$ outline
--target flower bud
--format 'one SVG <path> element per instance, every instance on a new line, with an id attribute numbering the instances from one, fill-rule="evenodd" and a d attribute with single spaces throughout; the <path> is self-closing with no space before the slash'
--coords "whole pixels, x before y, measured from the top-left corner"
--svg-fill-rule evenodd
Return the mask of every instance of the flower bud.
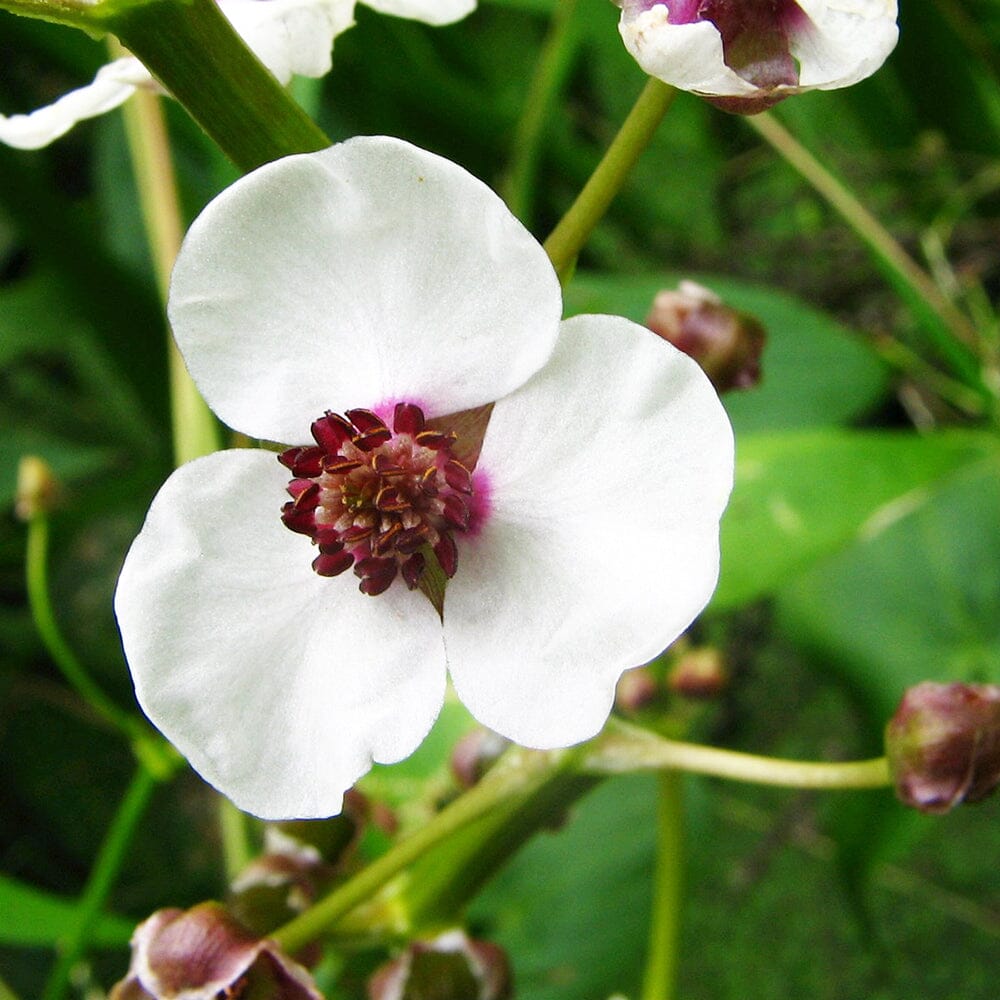
<path id="1" fill-rule="evenodd" d="M 267 998 L 271 1000 L 323 1000 L 309 975 L 301 966 L 282 954 L 273 943 L 258 939 L 239 924 L 219 903 L 205 902 L 187 911 L 168 909 L 158 911 L 137 927 L 132 939 L 132 956 L 128 976 L 111 990 L 109 1000 L 213 1000 L 219 997 Z"/>
<path id="2" fill-rule="evenodd" d="M 898 710 L 886 726 L 886 752 L 898 796 L 903 803 L 928 813 L 945 813 L 961 802 L 976 802 L 990 795 L 1000 783 L 1000 685 L 973 685 L 924 682 L 906 691 Z"/>
<path id="3" fill-rule="evenodd" d="M 510 741 L 491 730 L 484 727 L 478 727 L 460 738 L 453 749 L 450 762 L 452 773 L 461 787 L 467 789 L 476 785 L 510 745 Z"/>
<path id="4" fill-rule="evenodd" d="M 400 956 L 378 969 L 368 981 L 369 1000 L 418 1000 L 429 997 L 439 1000 L 503 1000 L 511 994 L 511 982 L 509 964 L 504 951 L 493 943 L 470 940 L 462 930 L 452 930 L 428 942 L 413 942 Z"/>
<path id="5" fill-rule="evenodd" d="M 660 688 L 652 671 L 647 667 L 638 667 L 624 672 L 616 685 L 615 704 L 618 710 L 628 715 L 634 714 L 653 703 L 660 694 Z"/>
<path id="6" fill-rule="evenodd" d="M 666 679 L 668 689 L 673 693 L 687 698 L 698 699 L 711 699 L 719 696 L 728 685 L 729 676 L 722 653 L 714 647 L 702 647 L 684 652 L 671 667 Z"/>
<path id="7" fill-rule="evenodd" d="M 49 512 L 53 507 L 58 494 L 58 484 L 48 464 L 42 459 L 33 455 L 25 455 L 19 461 L 15 499 L 15 514 L 21 520 L 27 522 L 38 516 Z"/>
<path id="8" fill-rule="evenodd" d="M 712 291 L 692 281 L 683 280 L 676 290 L 661 290 L 654 299 L 646 324 L 654 332 L 697 361 L 709 377 L 718 392 L 752 388 L 761 380 L 760 360 L 766 338 L 763 326 L 753 317 L 729 307 Z"/>

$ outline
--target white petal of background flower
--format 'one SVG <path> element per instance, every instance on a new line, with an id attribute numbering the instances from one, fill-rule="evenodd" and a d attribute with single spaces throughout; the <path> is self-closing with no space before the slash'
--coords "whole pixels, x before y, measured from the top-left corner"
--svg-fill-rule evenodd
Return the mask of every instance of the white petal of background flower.
<path id="1" fill-rule="evenodd" d="M 851 85 L 873 74 L 884 62 L 898 42 L 897 0 L 797 0 L 798 5 L 812 23 L 812 28 L 794 33 L 790 39 L 790 52 L 799 63 L 800 77 L 798 87 L 778 86 L 777 93 L 792 93 L 812 89 L 834 89 Z M 625 0 L 618 28 L 627 48 L 645 72 L 683 90 L 709 96 L 744 97 L 761 93 L 760 89 L 739 76 L 725 64 L 721 35 L 709 20 L 687 24 L 669 24 L 667 6 L 661 2 L 649 7 L 644 0 Z"/>
<path id="2" fill-rule="evenodd" d="M 36 149 L 44 147 L 67 132 L 80 121 L 100 115 L 119 106 L 133 94 L 137 86 L 151 84 L 151 77 L 143 65 L 135 58 L 127 57 L 115 61 L 101 68 L 90 84 L 67 93 L 52 104 L 28 113 L 7 117 L 0 115 L 0 142 L 18 149 Z"/>
<path id="3" fill-rule="evenodd" d="M 642 327 L 617 317 L 579 316 L 564 323 L 552 361 L 524 387 L 496 403 L 478 462 L 489 478 L 492 512 L 479 536 L 462 542 L 459 570 L 446 591 L 443 622 L 450 670 L 458 695 L 479 721 L 523 745 L 545 748 L 571 744 L 595 735 L 607 718 L 619 673 L 651 659 L 677 637 L 709 600 L 718 576 L 718 523 L 732 487 L 733 441 L 730 424 L 713 388 L 696 363 Z"/>
<path id="4" fill-rule="evenodd" d="M 152 503 L 145 525 L 129 551 L 116 591 L 115 605 L 124 647 L 142 709 L 207 781 L 224 791 L 239 807 L 265 818 L 328 816 L 340 810 L 342 793 L 376 761 L 391 763 L 410 754 L 426 735 L 443 702 L 445 663 L 439 617 L 422 594 L 398 587 L 374 600 L 359 594 L 352 580 L 320 578 L 309 568 L 313 552 L 306 538 L 290 533 L 278 519 L 288 475 L 272 453 L 248 450 L 217 453 L 183 466 L 170 477 Z"/>
<path id="5" fill-rule="evenodd" d="M 332 46 L 335 38 L 354 24 L 353 15 L 355 0 L 219 0 L 219 6 L 246 43 L 282 84 L 287 84 L 294 75 L 318 78 L 330 72 Z"/>
<path id="6" fill-rule="evenodd" d="M 363 0 L 364 4 L 381 13 L 417 20 L 433 25 L 442 25 L 452 23 L 465 17 L 475 9 L 477 0 Z"/>
<path id="7" fill-rule="evenodd" d="M 192 375 L 212 409 L 229 425 L 248 434 L 294 445 L 307 438 L 310 422 L 329 408 L 336 411 L 398 399 L 416 403 L 435 416 L 490 402 L 520 385 L 546 362 L 558 334 L 561 298 L 556 276 L 542 248 L 487 186 L 457 165 L 396 139 L 361 136 L 318 153 L 285 158 L 247 175 L 214 200 L 194 223 L 181 250 L 172 281 L 169 310 L 173 330 Z"/>

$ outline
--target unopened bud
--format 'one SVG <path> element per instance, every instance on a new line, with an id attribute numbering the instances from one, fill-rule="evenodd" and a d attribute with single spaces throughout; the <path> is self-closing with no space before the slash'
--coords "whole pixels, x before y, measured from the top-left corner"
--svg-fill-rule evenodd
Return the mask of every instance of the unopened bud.
<path id="1" fill-rule="evenodd" d="M 26 455 L 19 460 L 15 500 L 15 514 L 21 520 L 27 522 L 41 514 L 48 513 L 53 507 L 58 495 L 58 484 L 48 464 L 38 456 Z"/>
<path id="2" fill-rule="evenodd" d="M 213 1000 L 219 997 L 266 997 L 270 1000 L 323 1000 L 306 970 L 281 953 L 273 942 L 258 939 L 241 925 L 220 904 L 207 902 L 186 911 L 167 909 L 158 911 L 137 927 L 132 939 L 132 956 L 128 976 L 111 990 L 109 1000 Z"/>
<path id="3" fill-rule="evenodd" d="M 467 789 L 476 785 L 510 745 L 510 741 L 491 730 L 480 726 L 460 738 L 453 749 L 450 762 L 452 772 L 461 787 Z"/>
<path id="4" fill-rule="evenodd" d="M 645 323 L 650 329 L 698 362 L 719 392 L 735 389 L 748 389 L 758 384 L 761 378 L 760 360 L 766 338 L 763 326 L 753 317 L 729 307 L 712 291 L 692 281 L 681 281 L 676 290 L 663 290 L 656 295 Z"/>
<path id="5" fill-rule="evenodd" d="M 685 651 L 672 666 L 667 676 L 666 682 L 670 691 L 683 697 L 695 699 L 711 699 L 719 696 L 728 685 L 729 675 L 722 653 L 714 647 L 703 647 Z"/>
<path id="6" fill-rule="evenodd" d="M 907 691 L 897 711 L 886 727 L 886 752 L 898 796 L 903 803 L 928 813 L 944 813 L 963 802 L 976 802 L 990 795 L 1000 783 L 1000 686 L 923 682 Z"/>
<path id="7" fill-rule="evenodd" d="M 616 687 L 615 704 L 617 709 L 626 714 L 633 714 L 652 704 L 660 693 L 660 688 L 652 671 L 646 667 L 638 667 L 624 672 L 621 676 Z"/>
<path id="8" fill-rule="evenodd" d="M 378 969 L 368 981 L 368 995 L 371 1000 L 502 1000 L 510 995 L 511 981 L 509 963 L 503 950 L 493 943 L 470 940 L 463 931 L 455 930 L 443 934 L 429 942 L 414 942 L 400 956 Z"/>

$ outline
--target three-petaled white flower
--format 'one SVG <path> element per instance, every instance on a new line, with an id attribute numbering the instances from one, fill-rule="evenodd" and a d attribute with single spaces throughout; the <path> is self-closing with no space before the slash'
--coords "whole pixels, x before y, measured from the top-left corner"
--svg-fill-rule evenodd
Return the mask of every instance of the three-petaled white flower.
<path id="1" fill-rule="evenodd" d="M 282 84 L 287 84 L 294 75 L 319 78 L 330 71 L 333 39 L 353 25 L 356 0 L 218 0 L 219 6 L 244 41 Z M 38 149 L 53 142 L 82 120 L 100 115 L 119 106 L 139 88 L 156 88 L 154 80 L 139 60 L 131 56 L 118 59 L 101 68 L 91 83 L 66 94 L 52 104 L 26 114 L 0 116 L 0 142 L 21 149 Z M 476 0 L 364 0 L 365 5 L 384 13 L 440 25 L 461 19 L 475 8 Z"/>
<path id="2" fill-rule="evenodd" d="M 550 749 L 590 738 L 604 725 L 621 671 L 649 660 L 676 637 L 708 601 L 718 574 L 718 523 L 733 481 L 733 433 L 716 394 L 697 365 L 648 330 L 617 316 L 580 316 L 561 322 L 561 291 L 547 255 L 488 187 L 456 165 L 398 140 L 370 136 L 263 166 L 222 193 L 192 225 L 175 269 L 168 312 L 193 378 L 216 413 L 230 426 L 253 437 L 294 445 L 281 453 L 246 449 L 215 453 L 176 470 L 159 492 L 124 564 L 115 609 L 138 698 L 146 713 L 204 777 L 249 812 L 268 817 L 329 815 L 339 809 L 342 793 L 375 762 L 394 762 L 410 754 L 428 732 L 443 702 L 447 671 L 460 698 L 479 721 L 523 745 Z M 436 560 L 448 579 L 441 615 L 419 588 Z"/>
<path id="3" fill-rule="evenodd" d="M 814 89 L 836 89 L 851 85 L 873 74 L 892 52 L 898 37 L 896 0 L 617 0 L 622 7 L 619 29 L 627 48 L 647 73 L 679 88 L 705 96 L 726 109 L 744 113 L 760 111 L 791 94 Z"/>

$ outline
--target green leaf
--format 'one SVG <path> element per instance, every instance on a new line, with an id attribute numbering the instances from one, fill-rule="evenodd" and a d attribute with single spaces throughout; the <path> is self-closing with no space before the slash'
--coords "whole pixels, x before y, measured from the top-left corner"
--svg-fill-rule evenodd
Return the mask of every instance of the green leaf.
<path id="1" fill-rule="evenodd" d="M 4 945 L 27 946 L 53 946 L 61 938 L 72 932 L 76 925 L 77 911 L 75 902 L 37 889 L 4 875 L 0 875 L 0 940 Z M 115 948 L 127 945 L 134 927 L 132 921 L 113 915 L 105 915 L 95 924 L 91 940 L 98 947 Z"/>
<path id="2" fill-rule="evenodd" d="M 998 455 L 996 438 L 988 433 L 952 432 L 923 437 L 914 434 L 820 430 L 803 432 L 750 435 L 738 440 L 735 490 L 722 523 L 722 577 L 712 605 L 725 608 L 770 592 L 820 559 L 866 537 L 873 537 L 896 519 L 925 505 L 948 477 L 981 458 Z"/>
<path id="3" fill-rule="evenodd" d="M 767 330 L 768 340 L 762 362 L 764 376 L 761 385 L 750 391 L 728 393 L 723 400 L 738 432 L 810 426 L 828 426 L 851 421 L 871 410 L 883 396 L 887 381 L 886 369 L 872 349 L 860 338 L 831 317 L 782 292 L 715 275 L 689 276 L 718 293 L 730 306 L 758 317 Z M 683 275 L 666 273 L 629 277 L 577 274 L 566 293 L 566 314 L 602 312 L 622 315 L 642 324 L 658 290 L 675 287 Z"/>

